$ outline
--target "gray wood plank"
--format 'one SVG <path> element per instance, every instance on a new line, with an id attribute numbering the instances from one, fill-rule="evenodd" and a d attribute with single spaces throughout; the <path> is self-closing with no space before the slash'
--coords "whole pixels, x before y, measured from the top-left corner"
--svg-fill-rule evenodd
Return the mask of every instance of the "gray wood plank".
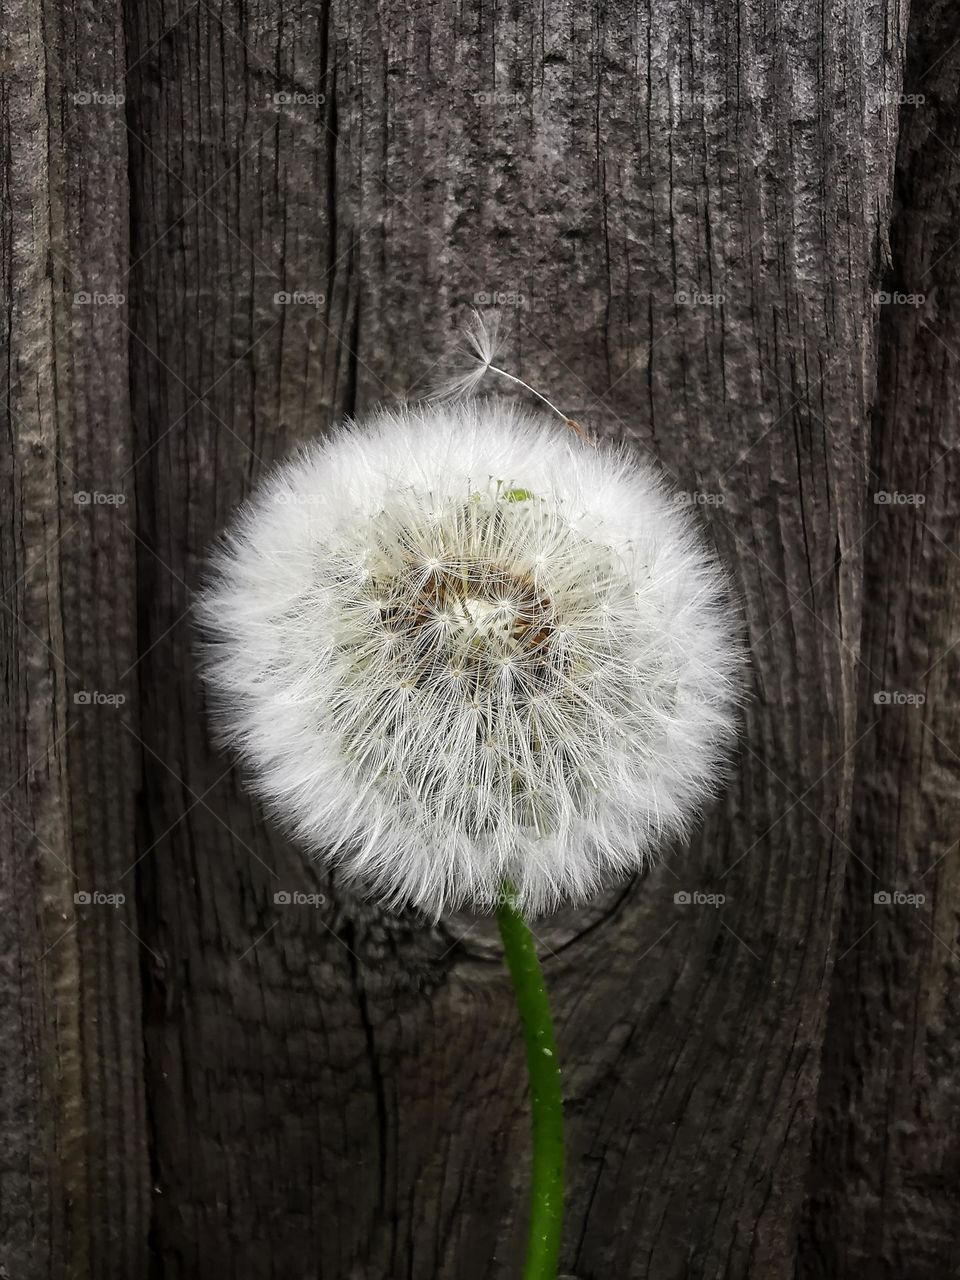
<path id="1" fill-rule="evenodd" d="M 149 1216 L 138 936 L 133 879 L 123 879 L 134 860 L 137 758 L 122 727 L 136 722 L 137 654 L 133 476 L 123 477 L 131 457 L 125 302 L 128 238 L 123 36 L 119 6 L 42 4 L 24 0 L 5 8 L 3 236 L 4 331 L 2 473 L 5 502 L 0 565 L 0 622 L 4 635 L 4 732 L 0 749 L 0 822 L 3 871 L 0 919 L 0 1067 L 3 1099 L 0 1176 L 0 1272 L 15 1277 L 129 1277 L 144 1273 Z"/>
<path id="2" fill-rule="evenodd" d="M 957 840 L 960 815 L 960 736 L 957 729 L 960 530 L 957 400 L 960 387 L 960 256 L 957 243 L 960 178 L 960 20 L 952 7 L 922 2 L 913 5 L 891 240 L 894 259 L 882 290 L 878 395 L 874 416 L 869 489 L 878 499 L 869 519 L 860 721 L 877 723 L 858 752 L 852 844 L 858 856 L 849 862 L 831 1001 L 810 1193 L 801 1256 L 805 1276 L 873 1275 L 928 1280 L 960 1273 L 960 1242 L 956 1211 L 958 1056 L 956 1035 L 960 954 L 957 914 Z"/>

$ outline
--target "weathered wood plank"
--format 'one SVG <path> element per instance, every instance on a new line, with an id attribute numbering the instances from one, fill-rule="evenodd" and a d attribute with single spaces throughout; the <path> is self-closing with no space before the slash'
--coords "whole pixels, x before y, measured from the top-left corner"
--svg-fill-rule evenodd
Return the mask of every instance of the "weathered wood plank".
<path id="1" fill-rule="evenodd" d="M 16 1277 L 128 1277 L 143 1273 L 149 1213 L 135 894 L 121 878 L 133 860 L 136 765 L 120 726 L 135 715 L 136 628 L 132 489 L 121 478 L 131 450 L 123 292 L 128 257 L 122 30 L 118 6 L 38 4 L 25 0 L 5 9 L 3 239 L 4 334 L 2 475 L 6 504 L 0 556 L 0 624 L 5 638 L 4 733 L 0 750 L 0 824 L 3 858 L 0 958 L 3 1122 L 0 1140 L 0 1270 Z M 127 902 L 111 909 L 92 895 L 122 894 Z"/>
<path id="2" fill-rule="evenodd" d="M 960 820 L 960 737 L 958 733 L 960 554 L 960 484 L 957 406 L 960 389 L 960 252 L 957 241 L 960 192 L 960 16 L 952 6 L 920 0 L 913 5 L 891 240 L 893 259 L 880 308 L 880 375 L 871 454 L 870 491 L 881 499 L 869 514 L 860 724 L 875 724 L 858 751 L 852 844 L 834 977 L 802 1272 L 812 1277 L 858 1275 L 933 1280 L 960 1273 L 956 1170 L 960 1161 L 957 1024 L 960 965 L 957 839 Z M 875 893 L 899 893 L 908 901 L 875 902 Z"/>

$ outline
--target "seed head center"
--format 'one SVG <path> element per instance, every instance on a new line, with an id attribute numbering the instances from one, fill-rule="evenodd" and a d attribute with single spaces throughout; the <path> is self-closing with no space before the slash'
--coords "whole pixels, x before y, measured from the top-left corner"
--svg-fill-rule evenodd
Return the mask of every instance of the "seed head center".
<path id="1" fill-rule="evenodd" d="M 468 635 L 472 634 L 481 639 L 490 639 L 508 634 L 511 630 L 514 622 L 514 612 L 508 604 L 477 596 L 467 595 L 463 597 L 459 620 L 460 630 Z"/>

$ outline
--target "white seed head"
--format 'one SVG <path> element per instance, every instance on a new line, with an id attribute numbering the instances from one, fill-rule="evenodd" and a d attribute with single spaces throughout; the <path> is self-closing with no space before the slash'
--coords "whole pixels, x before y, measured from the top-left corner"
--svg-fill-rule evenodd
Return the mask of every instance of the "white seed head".
<path id="1" fill-rule="evenodd" d="M 312 445 L 278 469 L 246 506 L 217 555 L 198 609 L 206 637 L 203 664 L 216 724 L 243 759 L 257 793 L 300 840 L 396 905 L 411 903 L 434 915 L 446 907 L 491 908 L 509 876 L 522 909 L 531 915 L 579 899 L 646 863 L 666 838 L 682 833 L 718 780 L 733 728 L 740 652 L 722 574 L 704 549 L 685 510 L 672 502 L 655 472 L 620 451 L 590 446 L 552 422 L 497 399 L 383 411 Z"/>

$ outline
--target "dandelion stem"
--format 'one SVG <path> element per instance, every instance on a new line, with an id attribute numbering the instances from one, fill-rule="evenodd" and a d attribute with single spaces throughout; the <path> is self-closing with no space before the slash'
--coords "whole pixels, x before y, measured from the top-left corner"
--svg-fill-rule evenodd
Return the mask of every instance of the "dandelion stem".
<path id="1" fill-rule="evenodd" d="M 562 1223 L 564 1146 L 560 1073 L 550 1009 L 542 970 L 530 929 L 516 908 L 514 886 L 505 881 L 496 915 L 521 1021 L 527 1060 L 532 1122 L 532 1167 L 528 1248 L 522 1280 L 556 1280 Z"/>

